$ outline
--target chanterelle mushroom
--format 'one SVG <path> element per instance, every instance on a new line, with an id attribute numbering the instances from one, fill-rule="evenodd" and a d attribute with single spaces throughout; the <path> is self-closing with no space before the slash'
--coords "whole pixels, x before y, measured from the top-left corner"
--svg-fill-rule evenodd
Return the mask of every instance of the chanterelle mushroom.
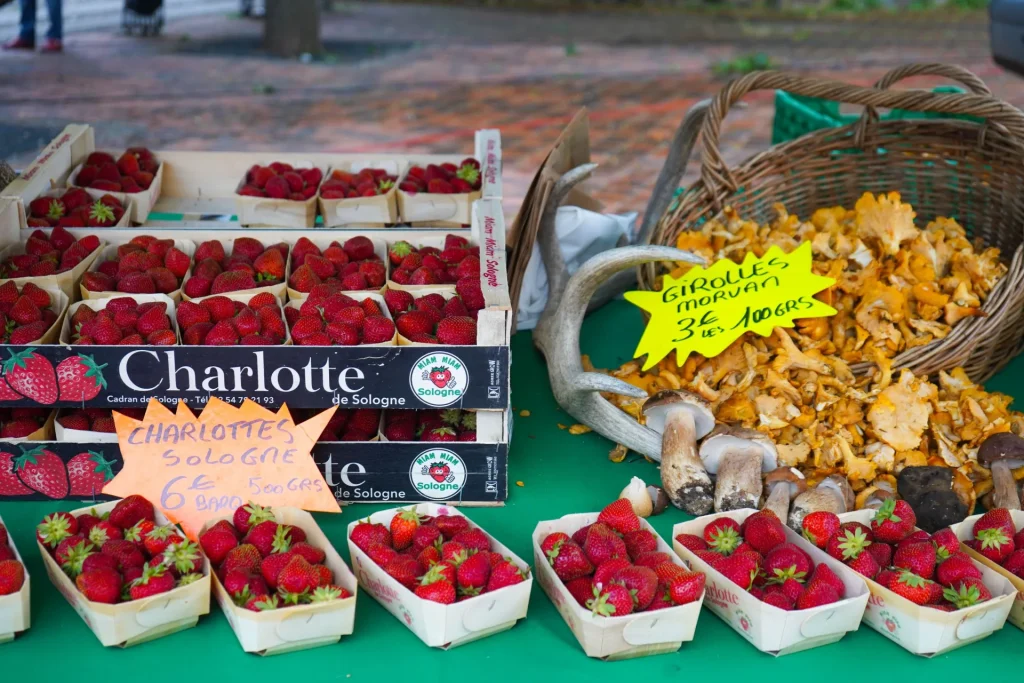
<path id="1" fill-rule="evenodd" d="M 820 481 L 817 486 L 802 493 L 793 502 L 792 509 L 789 515 L 788 524 L 793 530 L 801 531 L 803 518 L 812 512 L 819 511 L 828 511 L 837 514 L 841 514 L 854 509 L 855 501 L 854 493 L 846 478 L 840 475 L 829 475 Z"/>
<path id="2" fill-rule="evenodd" d="M 1015 510 L 1022 509 L 1013 474 L 1011 469 L 1024 466 L 1024 439 L 1010 432 L 999 432 L 987 437 L 980 447 L 977 456 L 979 461 L 991 470 L 993 481 L 993 503 L 997 507 Z"/>
<path id="3" fill-rule="evenodd" d="M 713 501 L 711 481 L 697 452 L 697 441 L 714 428 L 714 418 L 709 405 L 703 398 L 687 391 L 666 390 L 653 395 L 644 403 L 643 410 L 648 427 L 662 434 L 662 449 L 661 476 L 664 489 L 673 505 L 697 516 L 705 514 L 711 510 Z"/>
<path id="4" fill-rule="evenodd" d="M 777 454 L 774 444 L 761 432 L 739 426 L 721 424 L 715 427 L 702 443 L 699 452 L 706 472 L 717 475 L 715 490 L 714 505 L 716 512 L 748 508 L 757 508 L 763 491 L 761 473 L 773 471 L 777 465 Z"/>
<path id="5" fill-rule="evenodd" d="M 878 437 L 897 451 L 913 450 L 919 445 L 933 407 L 930 401 L 936 399 L 937 391 L 935 387 L 924 380 L 915 377 L 911 372 L 903 370 L 897 383 L 890 385 L 879 394 L 875 402 L 868 411 L 867 418 Z"/>
<path id="6" fill-rule="evenodd" d="M 807 483 L 803 474 L 795 468 L 789 467 L 780 467 L 767 474 L 764 481 L 765 486 L 769 494 L 763 508 L 774 512 L 781 522 L 788 519 L 791 500 L 807 490 Z"/>

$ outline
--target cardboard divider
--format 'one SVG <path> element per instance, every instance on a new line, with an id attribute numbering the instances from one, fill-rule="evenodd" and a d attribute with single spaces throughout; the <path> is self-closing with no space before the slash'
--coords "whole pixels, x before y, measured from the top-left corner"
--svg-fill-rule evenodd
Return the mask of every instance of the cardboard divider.
<path id="1" fill-rule="evenodd" d="M 145 222 L 160 196 L 163 180 L 165 164 L 157 154 L 159 165 L 149 188 L 136 193 L 112 192 L 84 187 L 82 188 L 91 196 L 96 199 L 108 194 L 117 198 L 126 207 L 126 215 L 132 223 L 141 224 Z M 67 180 L 67 187 L 78 187 L 76 183 L 77 177 L 85 161 L 75 166 Z M 107 150 L 89 150 L 93 151 L 106 151 L 114 156 L 115 160 L 124 152 L 111 152 Z"/>
<path id="2" fill-rule="evenodd" d="M 24 582 L 20 590 L 9 595 L 0 596 L 0 645 L 13 641 L 17 635 L 29 629 L 31 624 L 31 615 L 30 602 L 31 584 L 29 572 L 26 565 Z M 19 552 L 13 540 L 9 538 L 10 547 L 14 554 L 14 558 L 25 565 L 24 559 Z M 4 526 L 4 521 L 0 516 L 0 526 Z"/>
<path id="3" fill-rule="evenodd" d="M 704 528 L 715 519 L 728 518 L 740 523 L 757 511 L 751 508 L 707 515 L 675 525 L 672 530 L 674 551 L 707 576 L 707 607 L 732 628 L 750 641 L 755 648 L 774 656 L 785 655 L 837 642 L 848 632 L 858 629 L 870 595 L 863 577 L 804 539 L 789 527 L 785 527 L 787 542 L 795 544 L 809 554 L 815 565 L 824 563 L 843 581 L 846 595 L 841 601 L 808 609 L 787 611 L 761 601 L 737 585 L 674 539 L 681 533 L 703 536 Z"/>
<path id="4" fill-rule="evenodd" d="M 374 246 L 374 253 L 380 257 L 385 267 L 385 282 L 383 286 L 375 289 L 356 290 L 360 293 L 372 293 L 383 294 L 387 287 L 390 270 L 390 264 L 385 241 L 377 238 L 369 238 Z M 335 241 L 340 245 L 344 244 L 345 240 L 356 235 L 345 235 L 335 238 L 316 236 L 308 239 L 323 252 Z M 300 292 L 292 288 L 289 283 L 287 290 L 288 301 L 301 301 L 308 297 L 308 293 Z M 294 272 L 295 268 L 292 263 L 292 255 L 290 250 L 288 262 L 288 277 Z M 352 291 L 341 292 L 353 296 Z M 290 244 L 294 249 L 294 241 Z"/>
<path id="5" fill-rule="evenodd" d="M 932 657 L 980 640 L 1002 628 L 1013 605 L 1017 592 L 1005 577 L 982 563 L 975 561 L 975 565 L 982 571 L 982 581 L 992 594 L 992 600 L 952 612 L 945 612 L 916 604 L 863 576 L 872 595 L 862 619 L 865 624 L 892 640 L 911 653 L 926 657 Z M 839 515 L 842 522 L 859 522 L 869 526 L 876 510 L 864 509 Z M 961 543 L 961 550 L 969 550 Z"/>
<path id="6" fill-rule="evenodd" d="M 218 296 L 225 297 L 233 301 L 239 301 L 247 305 L 251 299 L 258 295 L 258 293 L 250 293 L 250 290 L 239 292 L 234 292 L 203 297 L 191 300 L 192 303 L 200 304 L 205 300 Z M 281 318 L 285 325 L 286 333 L 285 340 L 279 346 L 288 346 L 292 344 L 291 334 L 284 315 L 282 299 L 276 296 L 278 308 Z M 179 330 L 179 343 L 183 343 L 184 330 Z M 262 348 L 260 347 L 251 347 L 254 348 Z"/>
<path id="7" fill-rule="evenodd" d="M 588 657 L 611 661 L 674 652 L 693 638 L 701 606 L 707 594 L 707 590 L 694 602 L 648 612 L 639 612 L 619 617 L 598 616 L 580 606 L 554 571 L 540 546 L 544 538 L 552 533 L 561 532 L 571 536 L 577 530 L 598 520 L 599 512 L 566 515 L 556 520 L 542 521 L 537 524 L 531 536 L 538 582 L 557 609 Z M 657 540 L 657 550 L 668 554 L 676 565 L 689 569 L 645 519 L 641 519 L 642 527 L 653 533 Z"/>
<path id="8" fill-rule="evenodd" d="M 37 545 L 50 581 L 65 598 L 105 647 L 129 647 L 195 626 L 201 616 L 209 613 L 211 583 L 209 562 L 204 555 L 203 578 L 195 582 L 149 598 L 116 604 L 97 603 L 86 599 L 45 548 L 37 540 Z M 77 516 L 95 509 L 99 514 L 111 511 L 118 501 L 113 501 L 72 511 L 71 515 Z M 158 507 L 154 513 L 159 526 L 171 523 Z"/>
<path id="9" fill-rule="evenodd" d="M 979 514 L 968 517 L 960 523 L 952 527 L 961 543 L 961 549 L 977 563 L 981 564 L 1002 576 L 1010 583 L 1017 592 L 1007 619 L 1009 623 L 1024 631 L 1024 580 L 966 545 L 964 542 L 973 538 L 973 525 L 983 515 Z M 1018 531 L 1024 528 L 1024 510 L 1010 510 L 1010 515 L 1015 527 Z"/>
<path id="10" fill-rule="evenodd" d="M 428 646 L 447 649 L 483 638 L 511 628 L 521 619 L 526 617 L 533 578 L 528 565 L 508 548 L 470 520 L 470 528 L 480 528 L 488 537 L 492 550 L 510 558 L 527 577 L 523 582 L 451 604 L 445 605 L 420 598 L 374 563 L 351 539 L 352 530 L 361 520 L 355 520 L 348 525 L 347 534 L 352 565 L 360 586 Z M 421 503 L 411 507 L 420 514 L 434 516 L 449 515 L 466 516 L 452 506 L 433 503 Z M 370 515 L 369 521 L 389 526 L 391 520 L 399 511 L 411 508 L 407 506 L 381 511 Z"/>
<path id="11" fill-rule="evenodd" d="M 154 302 L 161 302 L 166 304 L 167 308 L 166 312 L 171 321 L 171 328 L 180 342 L 180 337 L 175 315 L 175 301 L 167 295 L 161 294 L 130 294 L 115 292 L 110 296 L 102 298 L 91 298 L 71 304 L 64 317 L 59 336 L 59 343 L 65 345 L 74 344 L 71 327 L 71 321 L 75 313 L 80 307 L 84 306 L 95 311 L 103 310 L 112 299 L 130 298 L 139 304 Z"/>
<path id="12" fill-rule="evenodd" d="M 246 175 L 250 167 L 247 167 L 240 178 L 235 191 L 235 201 L 239 223 L 244 227 L 269 227 L 314 228 L 316 224 L 317 206 L 319 191 L 310 198 L 302 201 L 238 195 L 238 191 L 245 185 Z M 257 163 L 264 166 L 277 162 L 290 164 L 298 171 L 319 167 L 325 179 L 330 171 L 329 166 L 316 163 L 307 158 L 286 155 Z"/>
<path id="13" fill-rule="evenodd" d="M 394 186 L 386 194 L 369 197 L 363 197 L 340 199 L 325 199 L 317 194 L 319 210 L 325 229 L 352 225 L 375 226 L 381 227 L 397 223 L 399 216 L 397 199 L 398 185 L 403 179 L 408 169 L 408 163 L 398 160 L 377 160 L 363 159 L 332 164 L 331 171 L 339 170 L 352 173 L 356 173 L 365 168 L 381 168 L 387 171 L 389 175 L 396 175 L 397 179 Z M 328 180 L 330 173 L 325 175 L 324 182 Z"/>
<path id="14" fill-rule="evenodd" d="M 369 291 L 361 292 L 349 292 L 345 294 L 356 301 L 360 304 L 366 299 L 370 299 L 376 302 L 382 310 L 383 315 L 394 323 L 394 320 L 391 315 L 381 294 Z M 385 342 L 369 344 L 360 344 L 359 347 L 378 347 L 395 346 L 399 337 L 397 329 L 389 341 Z M 293 301 L 288 302 L 285 308 L 289 308 L 300 309 L 305 300 Z M 290 338 L 291 327 L 289 324 L 288 329 Z"/>
<path id="15" fill-rule="evenodd" d="M 255 612 L 236 605 L 216 575 L 212 576 L 213 593 L 244 651 L 266 656 L 308 649 L 336 643 L 344 636 L 353 633 L 357 598 L 357 582 L 355 576 L 308 512 L 290 507 L 274 507 L 276 522 L 298 527 L 304 531 L 310 544 L 323 550 L 327 556 L 324 563 L 334 575 L 334 584 L 349 591 L 351 596 L 342 600 L 291 606 L 260 612 Z M 230 521 L 233 516 L 229 514 L 210 522 L 204 526 L 204 531 L 221 519 Z"/>
<path id="16" fill-rule="evenodd" d="M 19 288 L 30 282 L 44 289 L 58 289 L 65 294 L 69 301 L 77 301 L 80 297 L 80 283 L 84 275 L 91 267 L 106 247 L 106 243 L 101 241 L 100 245 L 91 253 L 72 269 L 64 272 L 45 276 L 15 278 L 11 279 Z M 11 256 L 25 253 L 24 241 L 0 249 L 0 263 Z M 9 280 L 0 278 L 0 285 Z"/>
<path id="17" fill-rule="evenodd" d="M 133 237 L 149 234 L 141 231 L 137 234 L 126 235 L 124 241 L 117 243 L 111 243 L 101 247 L 99 254 L 89 266 L 88 271 L 98 271 L 100 264 L 107 260 L 118 260 L 117 250 L 119 246 L 129 243 Z M 95 292 L 85 289 L 84 285 L 79 285 L 80 298 L 84 300 L 108 298 L 127 293 L 114 291 Z M 174 246 L 186 254 L 191 260 L 194 255 L 196 245 L 189 240 L 174 239 Z M 191 275 L 191 265 L 183 278 L 179 288 L 164 295 L 177 302 L 181 300 L 181 293 L 185 283 Z"/>
<path id="18" fill-rule="evenodd" d="M 278 283 L 245 290 L 238 290 L 241 292 L 252 293 L 253 296 L 265 292 L 270 293 L 283 301 L 287 291 L 287 280 L 290 274 L 290 263 L 291 249 L 295 243 L 290 243 L 288 255 L 285 259 L 285 272 L 284 279 Z M 253 235 L 242 233 L 230 238 L 217 239 L 223 246 L 226 260 L 230 257 L 233 251 L 233 240 L 238 237 L 249 237 Z M 196 264 L 194 262 L 186 275 L 186 279 L 190 279 Z M 193 300 L 182 291 L 181 300 L 186 301 Z M 261 239 L 266 249 L 277 242 L 268 243 Z M 209 240 L 202 240 L 195 243 L 196 251 L 202 243 Z M 194 252 L 191 256 L 194 261 Z M 181 287 L 184 288 L 184 280 Z"/>

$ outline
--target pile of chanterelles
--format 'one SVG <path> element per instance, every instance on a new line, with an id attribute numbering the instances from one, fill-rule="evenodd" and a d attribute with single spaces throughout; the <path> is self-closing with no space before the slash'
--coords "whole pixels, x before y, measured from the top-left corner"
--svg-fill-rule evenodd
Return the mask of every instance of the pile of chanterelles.
<path id="1" fill-rule="evenodd" d="M 773 244 L 788 252 L 806 240 L 812 243 L 815 272 L 836 279 L 836 286 L 817 295 L 839 312 L 833 317 L 799 320 L 795 329 L 777 328 L 770 338 L 747 333 L 714 359 L 691 355 L 680 368 L 672 354 L 647 373 L 636 360 L 609 373 L 646 391 L 647 400 L 606 393 L 608 400 L 662 434 L 662 477 L 673 504 L 693 513 L 766 505 L 795 525 L 812 509 L 849 509 L 874 506 L 897 493 L 897 477 L 906 467 L 937 466 L 950 469 L 946 492 L 971 512 L 977 498 L 993 490 L 993 475 L 979 451 L 988 436 L 1002 432 L 1024 433 L 1024 417 L 1007 409 L 1012 399 L 973 384 L 960 368 L 940 373 L 935 384 L 904 370 L 894 376 L 890 360 L 900 352 L 942 337 L 963 317 L 982 314 L 980 306 L 1006 269 L 993 248 L 977 252 L 955 220 L 939 218 L 920 230 L 913 224 L 914 212 L 894 194 L 864 195 L 853 209 L 820 209 L 805 223 L 778 206 L 778 218 L 768 226 L 746 221 L 726 209 L 724 222 L 711 221 L 700 230 L 681 233 L 676 246 L 707 258 L 708 262 L 727 257 L 739 262 L 749 251 L 760 257 Z M 855 378 L 851 363 L 873 361 L 874 372 Z M 1024 478 L 1024 467 L 1006 470 L 1017 479 Z M 673 274 L 677 278 L 693 266 L 682 263 Z"/>

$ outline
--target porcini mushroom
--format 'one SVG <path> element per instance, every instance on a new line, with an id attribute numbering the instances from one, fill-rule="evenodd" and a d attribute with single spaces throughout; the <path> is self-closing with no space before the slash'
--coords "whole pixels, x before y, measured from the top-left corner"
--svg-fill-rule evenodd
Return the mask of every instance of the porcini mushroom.
<path id="1" fill-rule="evenodd" d="M 823 479 L 814 487 L 797 496 L 793 503 L 788 520 L 788 525 L 797 532 L 801 531 L 803 518 L 812 512 L 819 511 L 828 511 L 838 515 L 854 509 L 855 499 L 853 491 L 845 477 L 838 475 L 829 475 Z"/>
<path id="2" fill-rule="evenodd" d="M 653 508 L 653 502 L 648 492 L 646 484 L 640 479 L 634 476 L 622 491 L 619 497 L 628 500 L 637 516 L 644 518 L 648 517 L 652 514 Z"/>
<path id="3" fill-rule="evenodd" d="M 771 440 L 761 432 L 739 426 L 722 424 L 717 426 L 704 438 L 699 451 L 706 473 L 716 475 L 714 506 L 716 512 L 747 508 L 757 508 L 763 491 L 762 473 L 774 470 L 777 466 L 777 452 Z"/>
<path id="4" fill-rule="evenodd" d="M 666 390 L 649 397 L 642 407 L 647 427 L 662 434 L 661 473 L 663 487 L 673 505 L 697 516 L 710 512 L 713 501 L 711 481 L 698 454 L 697 441 L 714 428 L 714 417 L 709 405 L 703 398 L 687 391 Z"/>
<path id="5" fill-rule="evenodd" d="M 1024 466 L 1024 438 L 1009 432 L 999 432 L 987 437 L 980 447 L 977 454 L 978 460 L 991 470 L 993 482 L 993 502 L 997 507 L 1015 510 L 1021 509 L 1020 499 L 1011 469 Z"/>
<path id="6" fill-rule="evenodd" d="M 943 466 L 910 466 L 904 468 L 899 474 L 897 482 L 897 494 L 914 509 L 917 520 L 917 526 L 931 533 L 961 521 L 967 516 L 967 506 L 957 495 L 952 488 L 953 470 Z"/>
<path id="7" fill-rule="evenodd" d="M 807 484 L 804 475 L 796 469 L 791 467 L 780 467 L 768 473 L 765 478 L 764 484 L 769 493 L 763 508 L 774 512 L 780 521 L 788 519 L 791 500 L 807 490 Z"/>

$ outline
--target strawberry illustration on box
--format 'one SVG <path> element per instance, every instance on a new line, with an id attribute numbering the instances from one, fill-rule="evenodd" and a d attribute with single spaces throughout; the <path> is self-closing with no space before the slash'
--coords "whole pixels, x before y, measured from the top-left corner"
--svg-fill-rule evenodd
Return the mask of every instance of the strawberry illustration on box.
<path id="1" fill-rule="evenodd" d="M 399 222 L 396 195 L 399 177 L 404 171 L 405 164 L 395 161 L 383 161 L 365 162 L 355 161 L 340 167 L 335 166 L 320 187 L 319 196 L 319 209 L 326 228 L 356 224 L 363 226 L 381 227 Z"/>
<path id="2" fill-rule="evenodd" d="M 862 577 L 803 538 L 780 522 L 772 512 L 746 509 L 709 515 L 675 525 L 673 531 L 675 551 L 707 576 L 707 607 L 761 651 L 778 656 L 837 642 L 848 632 L 858 629 L 869 595 Z"/>
<path id="3" fill-rule="evenodd" d="M 45 516 L 37 528 L 37 544 L 50 580 L 78 613 L 104 646 L 127 647 L 195 626 L 199 617 L 209 612 L 210 584 L 210 564 L 197 544 L 188 540 L 162 513 L 142 496 L 130 496 L 124 499 L 70 512 L 56 512 Z"/>
<path id="4" fill-rule="evenodd" d="M 130 209 L 130 220 L 138 225 L 145 221 L 159 197 L 161 191 L 164 166 L 149 149 L 142 147 L 132 147 L 118 155 L 101 151 L 93 151 L 70 175 L 67 182 L 69 187 L 83 188 L 96 200 L 108 194 Z"/>
<path id="5" fill-rule="evenodd" d="M 107 298 L 117 293 L 132 294 L 163 294 L 175 301 L 181 300 L 181 289 L 190 272 L 191 259 L 196 247 L 192 242 L 183 240 L 159 239 L 150 235 L 138 235 L 125 244 L 106 246 L 81 279 L 81 299 Z"/>
<path id="6" fill-rule="evenodd" d="M 244 650 L 265 655 L 277 654 L 337 643 L 341 637 L 352 633 L 356 604 L 356 579 L 309 513 L 290 507 L 269 508 L 250 502 L 236 509 L 232 514 L 206 525 L 199 537 L 200 543 L 216 569 L 213 581 L 214 594 Z"/>
<path id="7" fill-rule="evenodd" d="M 1024 511 L 997 508 L 984 514 L 971 516 L 952 529 L 964 547 L 964 552 L 974 560 L 1003 576 L 1011 583 L 1017 592 L 1007 622 L 1024 631 Z M 1007 540 L 1012 541 L 1013 551 L 1006 552 L 1010 544 Z"/>
<path id="8" fill-rule="evenodd" d="M 22 557 L 19 553 L 2 518 L 0 518 L 0 645 L 12 641 L 18 634 L 27 630 L 30 626 L 30 579 Z"/>
<path id="9" fill-rule="evenodd" d="M 705 576 L 686 566 L 647 522 L 636 515 L 628 500 L 619 499 L 606 506 L 600 513 L 569 514 L 557 520 L 539 522 L 533 533 L 533 549 L 539 584 L 554 604 L 588 656 L 609 661 L 673 652 L 692 640 L 705 594 Z"/>
<path id="10" fill-rule="evenodd" d="M 453 507 L 431 503 L 373 513 L 367 520 L 352 522 L 348 528 L 349 549 L 359 585 L 429 646 L 448 649 L 509 629 L 526 616 L 532 582 L 529 566 L 503 545 Z"/>
<path id="11" fill-rule="evenodd" d="M 473 202 L 480 198 L 483 179 L 479 160 L 472 158 L 459 159 L 454 157 L 449 161 L 438 164 L 413 165 L 399 185 L 398 199 L 401 221 L 414 224 L 428 224 L 439 227 L 459 227 L 470 223 Z"/>
<path id="12" fill-rule="evenodd" d="M 917 517 L 906 501 L 890 499 L 879 510 L 865 509 L 838 515 L 845 528 L 833 538 L 831 552 L 844 555 L 848 562 L 858 560 L 862 555 L 879 553 L 873 547 L 889 546 L 891 566 L 877 560 L 863 572 L 872 596 L 863 617 L 863 622 L 913 654 L 932 657 L 982 639 L 1004 626 L 1017 593 L 1010 582 L 1000 573 L 968 557 L 954 530 L 946 528 L 931 535 L 915 527 Z"/>

